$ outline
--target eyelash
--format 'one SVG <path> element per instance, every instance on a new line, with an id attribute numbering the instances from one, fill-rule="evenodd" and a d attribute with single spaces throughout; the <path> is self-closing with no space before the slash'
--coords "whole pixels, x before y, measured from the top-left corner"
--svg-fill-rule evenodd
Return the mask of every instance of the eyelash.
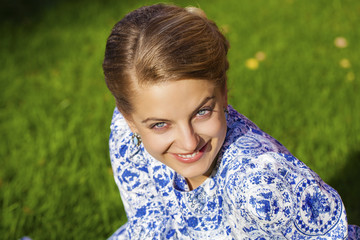
<path id="1" fill-rule="evenodd" d="M 214 110 L 214 106 L 209 106 L 211 107 L 206 107 L 202 108 L 197 112 L 195 116 L 201 119 L 209 117 L 213 111 Z M 163 130 L 167 128 L 168 127 L 166 122 L 159 122 L 151 125 L 150 128 L 156 130 Z M 206 113 L 202 114 L 199 115 L 200 112 L 204 112 L 203 111 Z"/>
<path id="2" fill-rule="evenodd" d="M 167 124 L 164 122 L 158 122 L 160 123 L 156 123 L 150 126 L 151 129 L 159 130 L 164 129 Z M 163 126 L 158 126 L 160 125 L 165 125 Z"/>

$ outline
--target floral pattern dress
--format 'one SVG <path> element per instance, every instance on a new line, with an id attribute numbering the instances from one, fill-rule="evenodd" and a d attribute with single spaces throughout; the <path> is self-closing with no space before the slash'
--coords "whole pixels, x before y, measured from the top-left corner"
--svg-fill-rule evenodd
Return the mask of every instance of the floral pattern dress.
<path id="1" fill-rule="evenodd" d="M 127 216 L 128 222 L 115 232 L 109 239 L 227 239 L 360 239 L 360 229 L 356 226 L 347 224 L 345 209 L 339 194 L 303 163 L 290 154 L 288 150 L 276 140 L 261 130 L 252 122 L 229 106 L 229 113 L 227 119 L 227 135 L 221 150 L 216 167 L 210 177 L 200 186 L 191 192 L 184 178 L 165 165 L 155 159 L 147 153 L 142 144 L 138 147 L 131 141 L 132 134 L 122 115 L 115 109 L 111 125 L 110 146 L 110 155 L 115 181 L 119 189 Z"/>

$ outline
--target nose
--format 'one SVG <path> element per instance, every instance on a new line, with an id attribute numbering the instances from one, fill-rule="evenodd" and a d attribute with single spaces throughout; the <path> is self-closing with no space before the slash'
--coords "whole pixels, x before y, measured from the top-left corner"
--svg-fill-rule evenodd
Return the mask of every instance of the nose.
<path id="1" fill-rule="evenodd" d="M 177 139 L 176 137 L 178 147 L 183 151 L 187 153 L 191 153 L 197 150 L 198 145 L 200 140 L 200 138 L 196 133 L 194 130 L 193 126 L 190 124 L 183 124 L 185 125 L 180 125 L 178 130 Z"/>

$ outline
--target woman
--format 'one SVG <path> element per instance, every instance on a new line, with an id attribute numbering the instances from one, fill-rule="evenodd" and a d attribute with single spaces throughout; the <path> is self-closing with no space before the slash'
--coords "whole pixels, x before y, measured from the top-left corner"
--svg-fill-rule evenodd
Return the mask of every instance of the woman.
<path id="1" fill-rule="evenodd" d="M 207 19 L 204 13 L 196 8 L 182 8 L 170 5 L 157 4 L 135 10 L 115 25 L 108 39 L 103 66 L 107 86 L 115 97 L 117 107 L 111 124 L 110 153 L 115 180 L 119 188 L 128 219 L 127 223 L 114 233 L 111 239 L 344 239 L 348 236 L 354 239 L 360 232 L 353 226 L 348 226 L 344 206 L 337 192 L 325 183 L 305 165 L 290 154 L 285 147 L 227 104 L 226 72 L 228 68 L 227 53 L 229 44 L 213 22 Z"/>

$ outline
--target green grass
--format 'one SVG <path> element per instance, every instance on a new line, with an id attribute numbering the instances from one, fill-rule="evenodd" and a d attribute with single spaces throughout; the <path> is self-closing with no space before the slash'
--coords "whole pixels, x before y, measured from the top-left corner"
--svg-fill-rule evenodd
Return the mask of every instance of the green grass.
<path id="1" fill-rule="evenodd" d="M 155 1 L 99 1 L 85 2 L 56 1 L 51 4 L 37 0 L 35 6 L 25 1 L 16 1 L 5 9 L 9 14 L 2 14 L 0 29 L 2 33 L 0 44 L 0 132 L 0 233 L 1 239 L 16 239 L 27 234 L 34 239 L 105 239 L 127 220 L 110 169 L 107 140 L 114 102 L 104 83 L 101 66 L 106 39 L 113 25 L 127 12 L 141 5 L 155 3 Z M 281 142 L 297 157 L 303 161 L 340 192 L 347 209 L 350 223 L 360 224 L 360 203 L 358 169 L 360 169 L 360 70 L 360 50 L 357 45 L 360 38 L 359 19 L 360 1 L 298 1 L 294 0 L 262 1 L 216 0 L 210 1 L 172 1 L 183 6 L 193 5 L 202 7 L 210 17 L 226 30 L 230 41 L 229 100 L 232 105 Z M 264 51 L 266 58 L 255 71 L 245 67 L 246 59 L 253 58 L 257 51 Z M 348 47 L 341 49 L 334 46 L 334 39 L 341 36 L 348 40 Z M 352 65 L 348 68 L 340 68 L 339 61 L 344 58 L 348 59 Z"/>

